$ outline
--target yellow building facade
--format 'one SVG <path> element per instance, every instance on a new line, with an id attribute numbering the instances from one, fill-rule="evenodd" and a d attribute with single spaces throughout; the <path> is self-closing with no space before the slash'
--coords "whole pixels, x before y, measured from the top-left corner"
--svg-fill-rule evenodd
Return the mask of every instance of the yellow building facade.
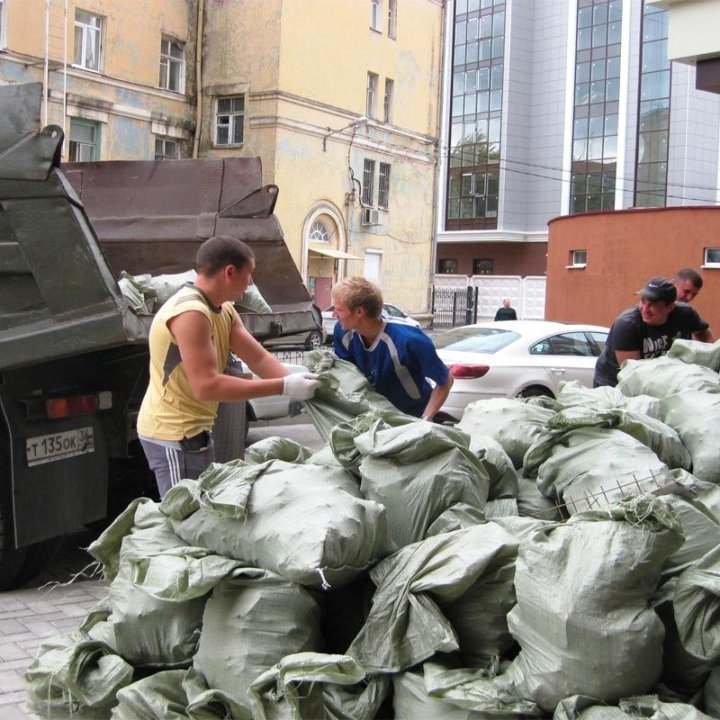
<path id="1" fill-rule="evenodd" d="M 289 249 L 319 306 L 327 307 L 333 282 L 348 274 L 361 274 L 380 282 L 387 300 L 419 315 L 428 309 L 432 269 L 432 245 L 444 10 L 442 0 L 138 0 L 124 4 L 113 0 L 0 0 L 0 83 L 40 80 L 45 84 L 47 101 L 42 122 L 62 125 L 66 134 L 64 161 L 221 156 L 261 156 L 265 181 L 281 188 L 276 209 Z"/>

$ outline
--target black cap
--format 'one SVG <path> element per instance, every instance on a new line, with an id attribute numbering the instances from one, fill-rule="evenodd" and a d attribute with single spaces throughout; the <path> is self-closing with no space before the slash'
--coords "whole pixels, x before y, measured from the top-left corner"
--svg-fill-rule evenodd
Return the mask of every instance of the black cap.
<path id="1" fill-rule="evenodd" d="M 643 288 L 635 293 L 643 298 L 653 302 L 661 301 L 667 303 L 671 303 L 675 301 L 677 296 L 676 288 L 673 282 L 666 278 L 660 277 L 656 277 L 649 280 Z"/>

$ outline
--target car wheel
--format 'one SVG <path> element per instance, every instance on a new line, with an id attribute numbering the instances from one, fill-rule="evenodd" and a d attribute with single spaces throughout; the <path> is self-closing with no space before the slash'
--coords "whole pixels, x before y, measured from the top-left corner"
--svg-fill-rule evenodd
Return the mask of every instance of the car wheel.
<path id="1" fill-rule="evenodd" d="M 531 386 L 526 388 L 517 394 L 517 398 L 544 397 L 548 397 L 553 398 L 554 396 L 552 392 L 548 389 L 544 387 L 540 386 Z"/>
<path id="2" fill-rule="evenodd" d="M 321 348 L 323 344 L 323 334 L 319 331 L 311 331 L 305 340 L 304 347 L 308 350 L 312 350 Z"/>

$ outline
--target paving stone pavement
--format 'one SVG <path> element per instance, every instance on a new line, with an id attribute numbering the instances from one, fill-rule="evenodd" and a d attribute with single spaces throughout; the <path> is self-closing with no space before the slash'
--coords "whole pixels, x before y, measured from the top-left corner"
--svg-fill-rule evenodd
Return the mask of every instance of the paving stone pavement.
<path id="1" fill-rule="evenodd" d="M 0 593 L 0 720 L 39 720 L 39 716 L 30 712 L 27 706 L 24 674 L 35 658 L 40 645 L 51 638 L 72 633 L 89 610 L 107 596 L 108 586 L 104 580 L 70 580 L 90 564 L 93 559 L 83 550 L 97 537 L 97 532 L 83 529 L 62 539 L 56 556 L 48 570 L 20 589 Z M 319 449 L 324 444 L 306 416 L 285 420 L 291 424 L 284 425 L 277 421 L 252 423 L 248 437 L 248 445 L 272 434 L 290 438 L 314 449 Z"/>
<path id="2" fill-rule="evenodd" d="M 70 634 L 76 630 L 82 618 L 96 603 L 107 595 L 107 584 L 104 580 L 75 581 L 67 584 L 71 578 L 92 560 L 82 549 L 93 537 L 87 530 L 69 536 L 63 540 L 57 556 L 50 569 L 23 588 L 0 594 L 0 719 L 5 720 L 25 720 L 39 718 L 27 708 L 24 674 L 35 658 L 38 649 L 42 643 L 54 637 Z"/>

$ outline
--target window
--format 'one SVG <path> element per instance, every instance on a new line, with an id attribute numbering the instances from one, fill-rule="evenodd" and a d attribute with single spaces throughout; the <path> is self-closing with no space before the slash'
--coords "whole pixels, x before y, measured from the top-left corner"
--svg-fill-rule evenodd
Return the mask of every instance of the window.
<path id="1" fill-rule="evenodd" d="M 378 207 L 386 209 L 389 207 L 390 175 L 391 168 L 390 164 L 380 162 L 379 165 L 378 200 Z"/>
<path id="2" fill-rule="evenodd" d="M 366 206 L 374 206 L 374 187 L 375 161 L 366 159 L 364 161 L 363 173 L 362 200 L 362 204 Z"/>
<path id="3" fill-rule="evenodd" d="M 397 0 L 388 0 L 388 37 L 395 40 L 397 36 Z"/>
<path id="4" fill-rule="evenodd" d="M 473 259 L 473 275 L 493 274 L 494 270 L 494 261 L 491 259 Z"/>
<path id="5" fill-rule="evenodd" d="M 179 159 L 180 157 L 178 144 L 175 140 L 159 137 L 155 139 L 155 153 L 154 160 L 173 159 Z"/>
<path id="6" fill-rule="evenodd" d="M 315 220 L 312 225 L 309 232 L 309 240 L 312 242 L 330 244 L 330 234 L 325 224 L 319 220 Z"/>
<path id="7" fill-rule="evenodd" d="M 371 9 L 370 28 L 381 33 L 382 27 L 382 0 L 371 0 Z"/>
<path id="8" fill-rule="evenodd" d="M 378 86 L 378 75 L 374 73 L 368 72 L 367 79 L 366 117 L 371 118 L 375 118 L 376 114 L 376 101 Z"/>
<path id="9" fill-rule="evenodd" d="M 456 259 L 440 259 L 438 263 L 438 272 L 441 274 L 457 274 L 458 270 L 458 263 Z"/>
<path id="10" fill-rule="evenodd" d="M 377 161 L 365 158 L 363 168 L 363 176 L 361 200 L 362 205 L 367 208 L 376 207 L 375 196 L 376 179 L 375 176 Z M 386 210 L 389 208 L 390 182 L 391 165 L 380 161 L 377 182 L 377 207 Z"/>
<path id="11" fill-rule="evenodd" d="M 501 127 L 503 100 L 505 19 L 507 2 L 498 0 L 466 0 L 455 3 L 453 50 L 454 54 L 451 93 L 451 112 L 448 169 L 446 179 L 446 203 L 445 230 L 479 229 L 486 230 L 497 228 L 498 220 L 500 185 Z"/>
<path id="12" fill-rule="evenodd" d="M 705 256 L 703 266 L 720 267 L 720 248 L 705 248 Z"/>
<path id="13" fill-rule="evenodd" d="M 638 126 L 634 196 L 634 206 L 639 207 L 666 206 L 668 161 L 669 157 L 670 95 L 672 64 L 667 55 L 668 37 L 668 11 L 644 4 L 643 9 Z"/>
<path id="14" fill-rule="evenodd" d="M 392 110 L 394 87 L 394 82 L 392 79 L 386 78 L 385 83 L 385 91 L 383 107 L 383 122 L 388 123 L 392 122 Z"/>
<path id="15" fill-rule="evenodd" d="M 71 118 L 69 149 L 69 161 L 73 162 L 80 161 L 95 161 L 100 159 L 99 154 L 100 128 L 98 123 L 75 118 Z"/>
<path id="16" fill-rule="evenodd" d="M 94 71 L 100 71 L 102 44 L 102 17 L 77 9 L 75 13 L 74 58 L 73 62 L 75 66 Z"/>
<path id="17" fill-rule="evenodd" d="M 570 250 L 570 262 L 568 267 L 582 268 L 586 267 L 587 259 L 587 250 Z"/>
<path id="18" fill-rule="evenodd" d="M 216 130 L 215 145 L 238 145 L 243 143 L 244 133 L 244 105 L 245 95 L 220 98 L 217 101 Z"/>
<path id="19" fill-rule="evenodd" d="M 588 357 L 592 357 L 597 356 L 597 347 L 589 341 L 584 332 L 576 332 L 552 336 L 537 343 L 529 348 L 530 355 L 572 355 Z"/>
<path id="20" fill-rule="evenodd" d="M 168 90 L 175 92 L 184 92 L 184 44 L 163 35 L 161 41 L 161 53 L 160 66 L 159 87 Z"/>

